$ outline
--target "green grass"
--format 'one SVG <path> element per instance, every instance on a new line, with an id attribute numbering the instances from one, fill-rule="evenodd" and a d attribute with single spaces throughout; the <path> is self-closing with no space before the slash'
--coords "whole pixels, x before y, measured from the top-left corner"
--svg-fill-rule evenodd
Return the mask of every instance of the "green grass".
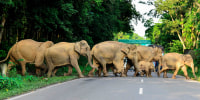
<path id="1" fill-rule="evenodd" d="M 12 86 L 12 85 L 7 88 L 0 89 L 0 100 L 8 98 L 25 93 L 31 91 L 33 91 L 39 88 L 54 84 L 63 82 L 74 79 L 78 78 L 78 74 L 74 67 L 73 70 L 73 72 L 71 76 L 63 76 L 64 72 L 67 73 L 68 69 L 68 67 L 61 67 L 57 72 L 55 77 L 48 78 L 44 77 L 37 77 L 32 75 L 28 75 L 28 73 L 27 72 L 25 76 L 18 75 L 17 72 L 16 68 L 13 69 L 9 71 L 10 77 L 6 79 L 8 79 L 13 80 L 17 82 L 20 86 L 21 87 Z M 83 63 L 80 67 L 80 68 L 85 76 L 87 76 L 88 72 L 92 69 L 89 65 L 85 68 L 85 66 Z M 2 82 L 1 79 L 3 79 L 1 76 L 0 78 L 0 82 Z M 10 84 L 12 82 L 10 81 L 6 84 Z M 32 69 L 29 67 L 30 70 L 34 70 Z M 84 72 L 82 71 L 85 70 Z"/>
<path id="2" fill-rule="evenodd" d="M 31 76 L 31 78 L 28 77 L 30 76 L 18 77 L 18 78 L 22 79 L 21 82 L 22 86 L 17 88 L 17 86 L 15 89 L 15 87 L 11 89 L 4 89 L 0 90 L 0 100 L 3 99 L 9 98 L 13 96 L 25 93 L 29 91 L 32 91 L 37 89 L 43 87 L 53 84 L 64 82 L 70 80 L 78 78 L 79 77 L 72 75 L 74 76 L 68 76 L 54 77 L 48 78 Z"/>

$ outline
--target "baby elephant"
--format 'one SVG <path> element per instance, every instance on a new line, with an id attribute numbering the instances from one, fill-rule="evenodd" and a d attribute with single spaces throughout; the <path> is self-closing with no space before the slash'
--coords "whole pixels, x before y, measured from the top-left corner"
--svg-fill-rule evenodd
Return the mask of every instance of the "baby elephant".
<path id="1" fill-rule="evenodd" d="M 154 69 L 154 66 L 152 62 L 142 61 L 141 60 L 138 64 L 138 66 L 139 70 L 144 71 L 147 77 L 153 77 L 151 75 L 151 71 L 155 70 Z M 138 74 L 138 70 L 136 70 L 136 74 Z M 141 73 L 141 75 L 142 75 L 142 74 Z"/>

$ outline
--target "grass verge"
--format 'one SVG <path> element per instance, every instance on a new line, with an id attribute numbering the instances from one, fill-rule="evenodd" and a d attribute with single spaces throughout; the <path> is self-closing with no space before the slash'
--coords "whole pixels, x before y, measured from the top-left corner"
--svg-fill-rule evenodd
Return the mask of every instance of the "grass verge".
<path id="1" fill-rule="evenodd" d="M 20 80 L 21 86 L 19 87 L 14 87 L 11 89 L 1 89 L 0 92 L 0 100 L 9 98 L 13 96 L 25 93 L 29 91 L 33 91 L 39 88 L 54 84 L 63 82 L 74 79 L 78 78 L 77 75 L 75 76 L 67 76 L 53 77 L 49 78 L 39 77 L 31 76 L 17 77 L 18 80 Z"/>

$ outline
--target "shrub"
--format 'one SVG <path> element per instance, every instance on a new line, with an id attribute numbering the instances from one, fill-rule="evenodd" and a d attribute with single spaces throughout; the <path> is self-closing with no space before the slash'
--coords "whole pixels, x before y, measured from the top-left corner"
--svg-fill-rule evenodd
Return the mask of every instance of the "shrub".
<path id="1" fill-rule="evenodd" d="M 173 42 L 169 48 L 170 49 L 169 52 L 172 52 L 183 53 L 183 48 L 181 42 L 178 40 L 173 40 Z"/>
<path id="2" fill-rule="evenodd" d="M 22 87 L 22 81 L 17 79 L 18 78 L 14 78 L 4 77 L 0 76 L 0 89 L 4 89 L 8 90 L 18 87 L 16 88 Z"/>

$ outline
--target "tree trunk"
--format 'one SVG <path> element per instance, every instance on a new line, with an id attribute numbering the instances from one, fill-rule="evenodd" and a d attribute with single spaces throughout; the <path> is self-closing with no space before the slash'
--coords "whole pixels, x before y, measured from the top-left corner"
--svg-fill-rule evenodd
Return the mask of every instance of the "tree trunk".
<path id="1" fill-rule="evenodd" d="M 179 31 L 178 33 L 177 33 L 180 40 L 183 46 L 183 52 L 185 48 L 186 49 L 184 42 L 181 36 L 180 35 Z"/>
<path id="2" fill-rule="evenodd" d="M 183 37 L 181 37 L 178 31 L 178 36 L 181 41 L 181 42 L 183 46 L 183 52 L 184 50 L 185 48 L 186 50 L 186 47 L 184 43 Z M 184 30 L 183 32 L 184 27 L 183 23 L 181 24 L 182 32 L 182 36 L 184 34 Z M 181 22 L 184 22 L 183 21 L 183 15 L 181 13 Z"/>
<path id="3" fill-rule="evenodd" d="M 0 34 L 0 43 L 1 45 L 2 35 L 3 37 L 4 28 L 6 20 L 5 14 L 3 14 L 2 17 L 1 27 Z"/>

